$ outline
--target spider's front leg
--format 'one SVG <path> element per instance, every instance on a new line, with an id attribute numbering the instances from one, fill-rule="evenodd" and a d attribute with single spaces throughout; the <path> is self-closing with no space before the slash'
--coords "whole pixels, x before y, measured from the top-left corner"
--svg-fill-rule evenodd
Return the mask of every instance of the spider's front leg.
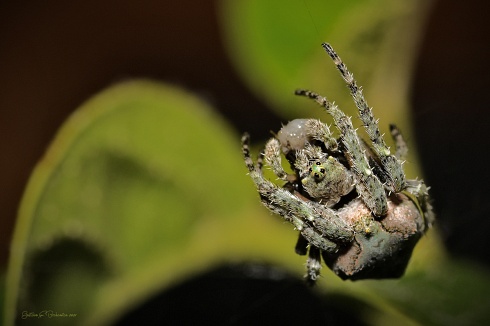
<path id="1" fill-rule="evenodd" d="M 266 144 L 264 150 L 264 156 L 266 164 L 271 168 L 275 175 L 279 177 L 282 180 L 292 183 L 296 181 L 296 175 L 287 173 L 282 167 L 281 152 L 281 145 L 278 139 L 272 137 Z"/>
<path id="2" fill-rule="evenodd" d="M 348 69 L 341 59 L 328 43 L 321 44 L 325 50 L 332 59 L 349 89 L 358 110 L 360 118 L 372 143 L 372 147 L 382 164 L 384 175 L 384 181 L 389 190 L 396 192 L 403 190 L 406 186 L 405 181 L 405 175 L 400 161 L 395 156 L 390 153 L 390 149 L 386 144 L 380 132 L 377 121 L 372 114 L 372 110 L 369 106 L 363 95 L 362 90 L 357 84 L 352 73 Z"/>
<path id="3" fill-rule="evenodd" d="M 328 126 L 317 119 L 297 119 L 290 122 L 279 131 L 276 138 L 272 138 L 266 143 L 263 155 L 266 163 L 279 178 L 287 182 L 300 192 L 306 191 L 308 198 L 321 203 L 329 208 L 339 202 L 340 198 L 350 192 L 354 187 L 354 181 L 353 174 L 342 164 L 330 154 L 339 154 L 337 141 L 331 134 Z M 281 151 L 287 157 L 295 174 L 289 174 L 282 168 Z M 298 176 L 302 180 L 299 184 Z"/>
<path id="4" fill-rule="evenodd" d="M 364 150 L 352 124 L 351 119 L 344 114 L 336 105 L 333 105 L 325 98 L 316 93 L 305 90 L 297 90 L 294 94 L 308 97 L 314 100 L 322 106 L 333 117 L 335 124 L 341 133 L 341 139 L 346 151 L 345 155 L 349 162 L 358 182 L 356 182 L 356 189 L 369 209 L 377 216 L 385 216 L 388 210 L 387 197 L 381 182 L 371 169 L 364 153 Z"/>
<path id="5" fill-rule="evenodd" d="M 295 174 L 289 174 L 283 169 L 281 159 L 281 153 L 292 159 L 291 163 L 296 160 L 294 157 L 296 151 L 301 151 L 314 140 L 323 143 L 326 149 L 335 153 L 338 149 L 338 145 L 336 140 L 332 135 L 327 125 L 316 119 L 295 119 L 282 127 L 275 138 L 271 138 L 265 145 L 263 158 L 264 156 L 266 163 L 279 178 L 290 183 L 294 183 L 297 179 Z"/>
<path id="6" fill-rule="evenodd" d="M 294 225 L 300 232 L 305 239 L 312 245 L 323 251 L 333 253 L 337 252 L 339 248 L 339 244 L 352 242 L 354 235 L 352 228 L 332 210 L 318 203 L 310 201 L 299 194 L 294 194 L 287 190 L 278 186 L 264 178 L 260 170 L 256 168 L 254 163 L 250 155 L 249 144 L 249 134 L 244 134 L 242 138 L 242 147 L 245 163 L 261 197 L 261 201 L 270 211 L 281 216 L 287 221 Z"/>

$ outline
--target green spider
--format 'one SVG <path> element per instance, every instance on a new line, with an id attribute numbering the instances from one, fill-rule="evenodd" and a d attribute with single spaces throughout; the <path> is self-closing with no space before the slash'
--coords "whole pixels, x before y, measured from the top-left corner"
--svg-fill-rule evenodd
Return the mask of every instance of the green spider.
<path id="1" fill-rule="evenodd" d="M 271 211 L 293 225 L 300 232 L 295 253 L 308 256 L 306 266 L 307 272 L 305 278 L 309 284 L 314 284 L 320 274 L 322 257 L 326 264 L 342 279 L 398 278 L 403 275 L 415 245 L 434 220 L 428 189 L 422 180 L 406 180 L 402 165 L 407 151 L 407 147 L 400 132 L 393 124 L 389 126 L 397 149 L 393 156 L 381 135 L 375 118 L 354 78 L 340 58 L 329 44 L 323 43 L 323 47 L 336 65 L 347 85 L 358 109 L 360 118 L 370 139 L 368 143 L 359 138 L 349 117 L 324 97 L 308 90 L 297 90 L 294 94 L 308 97 L 321 105 L 332 117 L 341 137 L 335 138 L 326 124 L 316 119 L 299 119 L 291 121 L 266 143 L 256 165 L 249 154 L 249 134 L 242 135 L 242 146 L 244 158 L 249 174 L 256 186 L 263 204 Z M 263 177 L 262 170 L 264 162 L 285 184 L 281 187 Z M 282 167 L 281 160 L 282 154 L 287 159 L 294 173 L 288 174 Z"/>

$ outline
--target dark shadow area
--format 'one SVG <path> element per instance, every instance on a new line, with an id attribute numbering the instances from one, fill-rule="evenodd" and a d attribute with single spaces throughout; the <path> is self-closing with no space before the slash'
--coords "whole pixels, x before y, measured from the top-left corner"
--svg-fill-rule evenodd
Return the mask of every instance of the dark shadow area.
<path id="1" fill-rule="evenodd" d="M 470 0 L 465 2 L 453 1 L 440 1 L 436 3 L 427 26 L 415 73 L 412 95 L 413 123 L 419 155 L 424 173 L 424 179 L 431 188 L 430 192 L 434 200 L 438 226 L 441 230 L 445 242 L 452 254 L 490 266 L 489 246 L 490 210 L 487 204 L 490 197 L 490 170 L 487 166 L 490 158 L 490 138 L 487 134 L 490 128 L 490 103 L 488 99 L 490 80 L 490 48 L 489 44 L 490 26 L 489 21 L 490 3 L 486 1 Z"/>
<path id="2" fill-rule="evenodd" d="M 44 316 L 44 318 L 23 318 L 24 312 L 32 312 L 41 313 L 51 311 L 69 313 L 87 314 L 87 302 L 92 302 L 97 289 L 112 275 L 111 268 L 100 250 L 93 245 L 77 238 L 60 238 L 44 249 L 36 251 L 27 260 L 25 279 L 22 280 L 22 285 L 17 316 L 16 325 L 32 325 L 34 320 L 37 325 L 65 325 L 73 321 L 65 318 L 53 319 Z"/>
<path id="3" fill-rule="evenodd" d="M 134 325 L 290 325 L 364 325 L 361 314 L 367 308 L 361 303 L 345 297 L 331 296 L 325 300 L 320 297 L 303 282 L 274 267 L 254 264 L 243 264 L 239 265 L 226 265 L 197 276 L 182 284 L 174 286 L 150 299 L 126 314 L 115 325 L 119 326 Z"/>

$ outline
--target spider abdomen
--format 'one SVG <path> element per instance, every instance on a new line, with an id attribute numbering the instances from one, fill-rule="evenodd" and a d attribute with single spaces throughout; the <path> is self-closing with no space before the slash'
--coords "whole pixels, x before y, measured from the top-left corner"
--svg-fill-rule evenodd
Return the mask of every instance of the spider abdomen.
<path id="1" fill-rule="evenodd" d="M 345 220 L 355 231 L 354 241 L 348 246 L 341 249 L 337 255 L 331 255 L 327 253 L 322 254 L 326 264 L 341 278 L 355 280 L 377 278 L 397 278 L 403 275 L 414 247 L 426 228 L 423 216 L 416 205 L 406 196 L 402 194 L 397 194 L 389 197 L 388 204 L 388 213 L 382 219 L 374 220 L 370 211 L 360 199 L 355 199 L 338 211 L 338 216 Z"/>

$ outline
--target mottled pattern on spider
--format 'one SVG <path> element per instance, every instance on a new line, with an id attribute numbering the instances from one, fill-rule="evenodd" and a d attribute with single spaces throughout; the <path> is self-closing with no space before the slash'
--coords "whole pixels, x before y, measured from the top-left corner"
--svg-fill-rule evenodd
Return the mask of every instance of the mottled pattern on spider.
<path id="1" fill-rule="evenodd" d="M 307 272 L 305 277 L 309 284 L 314 284 L 320 274 L 321 258 L 342 279 L 395 278 L 403 275 L 415 244 L 433 221 L 434 216 L 425 184 L 422 180 L 406 180 L 402 164 L 407 148 L 400 132 L 394 125 L 390 125 L 391 134 L 397 148 L 393 156 L 380 133 L 377 122 L 353 76 L 329 44 L 321 44 L 334 62 L 346 83 L 358 109 L 360 119 L 370 139 L 370 143 L 365 142 L 357 135 L 350 118 L 324 97 L 308 90 L 297 90 L 294 94 L 308 97 L 321 105 L 332 118 L 341 136 L 335 139 L 327 124 L 315 119 L 297 119 L 284 126 L 275 137 L 270 139 L 255 164 L 250 155 L 248 134 L 243 135 L 242 144 L 245 163 L 260 195 L 262 203 L 271 211 L 292 224 L 300 232 L 295 251 L 302 256 L 308 254 L 306 266 Z M 263 177 L 262 170 L 264 160 L 278 178 L 286 183 L 281 187 Z M 283 169 L 281 160 L 284 154 L 294 172 L 290 174 Z"/>

